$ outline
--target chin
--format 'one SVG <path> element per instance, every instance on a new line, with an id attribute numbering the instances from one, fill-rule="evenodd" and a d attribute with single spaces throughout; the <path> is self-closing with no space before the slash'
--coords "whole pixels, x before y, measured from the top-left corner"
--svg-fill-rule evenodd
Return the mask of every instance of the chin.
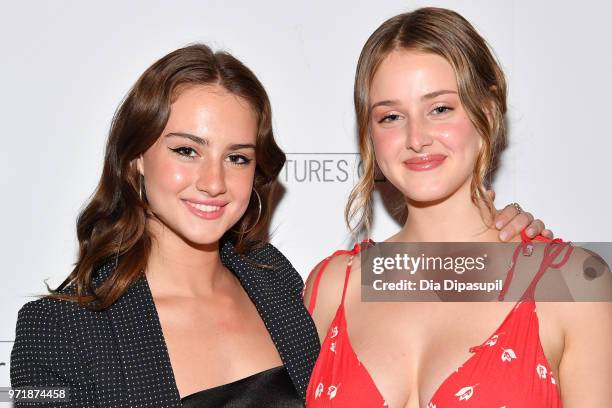
<path id="1" fill-rule="evenodd" d="M 404 196 L 409 200 L 414 203 L 421 203 L 425 204 L 432 203 L 437 203 L 443 201 L 449 197 L 453 193 L 447 188 L 437 188 L 429 185 L 427 186 L 421 186 L 418 188 L 410 188 L 404 189 Z"/>
<path id="2" fill-rule="evenodd" d="M 169 227 L 184 241 L 193 246 L 205 246 L 215 244 L 220 240 L 227 230 L 227 226 L 225 222 L 216 222 L 208 224 L 192 220 L 180 220 L 173 228 L 167 225 Z"/>
<path id="3" fill-rule="evenodd" d="M 426 174 L 425 177 L 405 178 L 397 184 L 390 180 L 407 199 L 414 203 L 437 203 L 445 200 L 459 189 L 462 183 L 451 177 L 430 177 Z"/>
<path id="4" fill-rule="evenodd" d="M 193 232 L 182 235 L 182 237 L 185 241 L 194 246 L 206 246 L 216 244 L 222 237 L 225 231 L 209 231 L 205 232 Z"/>
<path id="5" fill-rule="evenodd" d="M 425 204 L 434 203 L 445 200 L 446 196 L 439 194 L 427 193 L 422 194 L 410 194 L 405 196 L 413 203 L 416 204 L 420 203 Z"/>

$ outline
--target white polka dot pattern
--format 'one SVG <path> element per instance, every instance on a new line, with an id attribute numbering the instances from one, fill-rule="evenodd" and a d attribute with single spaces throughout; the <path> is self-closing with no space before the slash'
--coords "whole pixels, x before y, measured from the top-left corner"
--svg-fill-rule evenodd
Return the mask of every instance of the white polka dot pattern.
<path id="1" fill-rule="evenodd" d="M 152 408 L 181 407 L 180 400 L 159 320 L 146 278 L 143 274 L 118 301 L 105 311 L 93 312 L 73 303 L 44 298 L 26 303 L 18 313 L 15 341 L 11 356 L 10 374 L 12 386 L 67 386 L 71 388 L 70 402 L 44 405 L 67 407 L 117 407 Z M 320 347 L 314 324 L 302 302 L 301 293 L 303 285 L 301 277 L 286 258 L 271 244 L 266 243 L 244 255 L 235 254 L 232 243 L 225 241 L 220 250 L 222 262 L 237 275 L 247 293 L 256 306 L 300 395 L 305 398 L 306 387 Z M 97 270 L 94 287 L 112 272 L 112 262 L 107 262 Z M 16 403 L 15 407 L 40 406 L 32 403 Z M 252 262 L 273 266 L 269 269 L 259 267 Z"/>

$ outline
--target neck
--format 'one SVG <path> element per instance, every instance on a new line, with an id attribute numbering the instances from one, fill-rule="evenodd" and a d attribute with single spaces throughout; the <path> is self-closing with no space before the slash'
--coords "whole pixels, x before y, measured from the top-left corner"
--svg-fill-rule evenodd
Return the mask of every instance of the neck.
<path id="1" fill-rule="evenodd" d="M 160 221 L 150 217 L 147 221 L 147 227 L 152 239 L 152 244 L 145 273 L 152 292 L 157 296 L 202 297 L 211 294 L 217 287 L 227 282 L 231 275 L 223 265 L 220 258 L 218 241 L 214 243 L 205 245 L 197 245 L 187 242 Z"/>
<path id="2" fill-rule="evenodd" d="M 408 217 L 401 231 L 389 240 L 404 242 L 499 242 L 497 230 L 491 228 L 487 225 L 492 218 L 484 203 L 474 204 L 471 199 L 470 187 L 468 182 L 450 196 L 443 199 L 431 202 L 417 202 L 407 198 Z"/>

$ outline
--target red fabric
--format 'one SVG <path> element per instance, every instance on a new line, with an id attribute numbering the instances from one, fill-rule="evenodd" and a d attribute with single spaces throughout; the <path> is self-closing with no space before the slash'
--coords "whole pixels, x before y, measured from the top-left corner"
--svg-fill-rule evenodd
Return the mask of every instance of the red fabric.
<path id="1" fill-rule="evenodd" d="M 540 340 L 538 320 L 535 308 L 534 292 L 538 281 L 548 268 L 559 268 L 568 260 L 573 248 L 570 243 L 565 243 L 560 239 L 551 240 L 540 235 L 534 240 L 548 242 L 541 265 L 533 280 L 519 301 L 489 338 L 481 344 L 470 348 L 473 355 L 457 369 L 449 375 L 434 394 L 427 408 L 466 407 L 562 407 L 559 390 L 543 351 Z M 308 310 L 312 314 L 315 304 L 318 285 L 321 276 L 331 258 L 339 254 L 352 254 L 346 269 L 345 279 L 341 302 L 324 340 L 307 389 L 306 404 L 307 408 L 332 407 L 383 407 L 387 405 L 364 365 L 359 360 L 352 347 L 347 334 L 344 305 L 344 300 L 353 257 L 360 252 L 364 242 L 355 245 L 351 251 L 337 251 L 322 261 L 323 265 L 316 276 Z M 528 251 L 532 242 L 522 230 L 521 235 L 523 239 L 513 254 L 513 264 L 507 275 L 500 297 L 501 301 L 512 279 L 517 257 L 523 251 Z M 553 262 L 566 247 L 566 251 L 560 262 Z"/>

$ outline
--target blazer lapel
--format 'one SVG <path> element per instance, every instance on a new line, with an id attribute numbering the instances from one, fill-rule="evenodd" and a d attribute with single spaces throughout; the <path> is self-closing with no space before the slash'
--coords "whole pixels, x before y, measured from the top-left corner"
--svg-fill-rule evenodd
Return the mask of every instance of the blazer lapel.
<path id="1" fill-rule="evenodd" d="M 121 358 L 129 402 L 129 406 L 142 408 L 181 407 L 180 397 L 176 384 L 160 323 L 151 292 L 144 274 L 139 278 L 119 300 L 107 310 L 113 327 Z"/>
<path id="2" fill-rule="evenodd" d="M 147 408 L 181 407 L 180 396 L 177 388 L 160 322 L 146 277 L 143 273 L 120 299 L 107 310 L 116 337 L 122 364 L 130 407 Z M 314 324 L 302 302 L 299 292 L 292 293 L 293 289 L 275 274 L 274 270 L 265 269 L 245 260 L 244 256 L 235 253 L 233 245 L 228 241 L 223 241 L 220 250 L 222 263 L 235 274 L 257 309 L 299 394 L 304 398 L 310 374 L 319 351 L 320 345 Z M 103 280 L 114 268 L 112 262 L 107 262 L 101 269 L 94 282 Z"/>
<path id="3" fill-rule="evenodd" d="M 299 291 L 283 280 L 282 271 L 257 267 L 256 262 L 266 263 L 265 255 L 261 258 L 248 256 L 253 262 L 246 261 L 244 256 L 235 253 L 233 245 L 229 241 L 225 241 L 220 250 L 222 262 L 227 267 L 238 277 L 243 287 L 255 305 L 260 315 L 299 394 L 305 399 L 307 385 L 313 368 L 320 349 L 320 345 L 315 326 L 307 310 L 304 306 Z M 294 271 L 292 266 L 287 262 L 287 266 Z"/>

